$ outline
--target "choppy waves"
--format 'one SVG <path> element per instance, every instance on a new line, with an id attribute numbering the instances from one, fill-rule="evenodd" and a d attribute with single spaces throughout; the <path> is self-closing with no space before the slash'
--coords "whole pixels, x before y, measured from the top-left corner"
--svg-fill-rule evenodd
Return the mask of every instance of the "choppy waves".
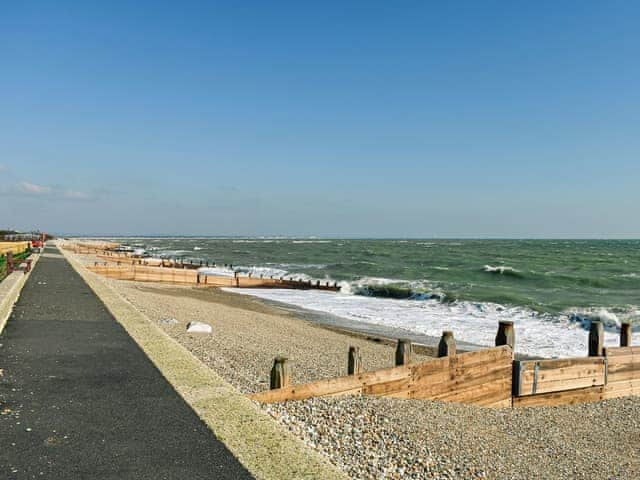
<path id="1" fill-rule="evenodd" d="M 518 277 L 518 278 L 523 276 L 522 272 L 512 267 L 508 266 L 497 266 L 485 265 L 482 270 L 487 273 L 496 274 L 514 277 Z"/>
<path id="2" fill-rule="evenodd" d="M 451 330 L 458 340 L 492 347 L 499 320 L 514 320 L 516 331 L 516 350 L 526 354 L 549 357 L 585 356 L 588 350 L 588 326 L 591 319 L 614 318 L 609 314 L 602 312 L 563 313 L 558 315 L 540 314 L 525 308 L 486 303 L 462 302 L 457 301 L 448 303 L 435 299 L 420 301 L 405 299 L 370 297 L 345 293 L 335 294 L 317 291 L 231 289 L 230 291 L 247 294 L 357 321 L 403 329 L 417 333 L 437 337 L 445 330 Z M 615 319 L 606 324 L 605 335 L 605 344 L 609 346 L 619 345 L 618 326 L 620 319 L 616 314 Z M 640 340 L 640 333 L 636 327 L 633 334 L 635 343 Z M 640 319 L 640 312 L 636 312 L 635 323 Z"/>

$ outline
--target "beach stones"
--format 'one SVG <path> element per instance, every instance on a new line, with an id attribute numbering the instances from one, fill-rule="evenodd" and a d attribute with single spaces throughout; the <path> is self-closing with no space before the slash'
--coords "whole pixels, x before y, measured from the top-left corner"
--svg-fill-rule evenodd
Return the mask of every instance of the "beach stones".
<path id="1" fill-rule="evenodd" d="M 208 324 L 201 322 L 193 321 L 188 323 L 186 329 L 187 333 L 199 333 L 212 334 L 212 327 Z"/>
<path id="2" fill-rule="evenodd" d="M 179 323 L 179 321 L 177 319 L 173 318 L 165 318 L 160 320 L 160 323 L 167 325 L 174 325 Z"/>

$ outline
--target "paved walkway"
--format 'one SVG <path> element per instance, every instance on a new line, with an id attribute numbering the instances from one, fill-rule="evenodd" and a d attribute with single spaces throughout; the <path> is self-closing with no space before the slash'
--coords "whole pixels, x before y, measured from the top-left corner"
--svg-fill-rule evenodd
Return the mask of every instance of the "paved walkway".
<path id="1" fill-rule="evenodd" d="M 0 382 L 0 478 L 125 479 L 243 479 L 252 477 L 178 395 L 75 271 L 54 247 L 47 247 L 26 285 L 0 340 L 0 368 L 5 370 Z"/>

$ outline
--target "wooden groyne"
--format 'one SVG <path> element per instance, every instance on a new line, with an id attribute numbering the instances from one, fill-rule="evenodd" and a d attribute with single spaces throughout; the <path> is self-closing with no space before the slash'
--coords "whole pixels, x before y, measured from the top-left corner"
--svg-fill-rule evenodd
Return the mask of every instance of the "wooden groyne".
<path id="1" fill-rule="evenodd" d="M 293 383 L 287 358 L 276 356 L 271 373 L 271 390 L 249 395 L 252 399 L 262 403 L 272 403 L 311 398 L 342 395 L 365 395 L 412 399 L 423 399 L 472 404 L 485 407 L 530 407 L 575 404 L 640 394 L 640 347 L 630 346 L 630 324 L 623 324 L 620 339 L 620 347 L 602 348 L 604 336 L 601 322 L 594 321 L 589 335 L 590 341 L 589 356 L 577 358 L 528 360 L 514 360 L 515 333 L 512 322 L 500 322 L 495 347 L 472 352 L 457 353 L 452 332 L 443 332 L 438 349 L 439 358 L 415 364 L 411 362 L 412 345 L 408 340 L 398 340 L 395 367 L 362 373 L 362 364 L 357 347 L 350 347 L 347 358 L 349 375 L 298 385 Z"/>
<path id="2" fill-rule="evenodd" d="M 229 268 L 230 275 L 225 276 L 198 270 L 204 267 L 216 267 L 215 263 L 203 261 L 185 261 L 177 259 L 161 259 L 146 257 L 137 257 L 124 252 L 115 251 L 119 244 L 104 242 L 96 243 L 68 242 L 60 247 L 78 254 L 89 254 L 94 255 L 101 260 L 88 267 L 89 270 L 109 278 L 146 282 L 156 282 L 209 287 L 290 289 L 319 290 L 335 292 L 340 291 L 340 287 L 337 282 L 301 280 L 291 276 L 275 278 L 271 276 L 267 278 L 263 275 L 255 276 L 250 273 L 232 272 L 231 265 L 223 265 Z"/>
<path id="3" fill-rule="evenodd" d="M 103 254 L 106 252 L 111 252 L 119 246 L 119 244 L 111 242 L 105 242 L 96 241 L 92 242 L 68 242 L 60 243 L 57 245 L 65 250 L 71 251 L 77 254 Z"/>
<path id="4" fill-rule="evenodd" d="M 198 286 L 203 287 L 260 288 L 311 289 L 337 292 L 341 289 L 336 283 L 324 282 L 326 283 L 298 280 L 291 278 L 268 278 L 235 273 L 234 276 L 219 276 L 212 274 L 198 272 L 196 269 L 149 266 L 136 264 L 132 265 L 116 265 L 96 262 L 93 266 L 86 267 L 91 271 L 106 277 L 115 279 L 145 282 L 156 282 Z"/>

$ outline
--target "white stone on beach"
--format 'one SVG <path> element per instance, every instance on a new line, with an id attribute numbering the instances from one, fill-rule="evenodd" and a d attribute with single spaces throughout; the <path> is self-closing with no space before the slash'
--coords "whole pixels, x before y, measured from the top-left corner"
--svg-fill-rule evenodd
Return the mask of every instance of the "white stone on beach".
<path id="1" fill-rule="evenodd" d="M 188 323 L 187 328 L 187 332 L 190 333 L 212 333 L 212 329 L 210 325 L 205 323 L 194 321 Z"/>
<path id="2" fill-rule="evenodd" d="M 168 324 L 171 325 L 179 323 L 179 322 L 177 319 L 173 318 L 165 318 L 160 321 L 160 322 L 164 324 Z"/>

